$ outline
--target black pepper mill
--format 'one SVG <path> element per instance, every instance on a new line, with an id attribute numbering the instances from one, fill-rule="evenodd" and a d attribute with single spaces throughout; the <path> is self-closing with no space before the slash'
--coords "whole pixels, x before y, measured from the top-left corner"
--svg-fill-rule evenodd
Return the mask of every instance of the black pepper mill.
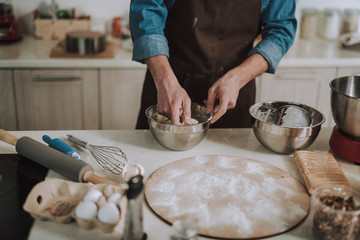
<path id="1" fill-rule="evenodd" d="M 124 235 L 122 239 L 125 240 L 144 240 L 148 237 L 143 231 L 143 227 L 142 204 L 143 196 L 142 194 L 144 186 L 143 182 L 143 178 L 140 174 L 136 176 L 131 178 L 128 183 L 129 187 L 126 193 L 128 201 L 128 205 L 127 209 L 125 227 Z"/>

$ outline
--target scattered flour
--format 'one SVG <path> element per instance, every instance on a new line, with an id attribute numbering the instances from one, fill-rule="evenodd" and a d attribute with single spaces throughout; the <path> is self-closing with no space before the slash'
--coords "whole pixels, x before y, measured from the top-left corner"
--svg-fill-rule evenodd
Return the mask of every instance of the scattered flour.
<path id="1" fill-rule="evenodd" d="M 188 218 L 196 221 L 199 229 L 213 229 L 209 234 L 227 234 L 227 229 L 235 229 L 239 237 L 251 237 L 255 234 L 267 235 L 285 231 L 299 222 L 307 215 L 309 202 L 297 202 L 299 195 L 304 194 L 308 197 L 306 192 L 298 182 L 284 171 L 254 160 L 228 156 L 205 156 L 186 159 L 171 163 L 157 170 L 147 183 L 145 194 L 152 209 L 171 222 L 180 218 Z M 280 178 L 276 171 L 280 171 L 284 178 Z"/>

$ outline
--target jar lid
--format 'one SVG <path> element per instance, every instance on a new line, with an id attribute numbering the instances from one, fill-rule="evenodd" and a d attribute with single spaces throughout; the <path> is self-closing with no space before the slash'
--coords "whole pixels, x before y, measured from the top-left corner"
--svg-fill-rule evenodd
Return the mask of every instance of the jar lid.
<path id="1" fill-rule="evenodd" d="M 337 14 L 341 11 L 339 9 L 333 8 L 325 8 L 323 11 L 323 13 L 327 16 L 331 16 L 335 14 Z"/>
<path id="2" fill-rule="evenodd" d="M 302 12 L 304 15 L 305 13 L 308 14 L 317 14 L 318 10 L 315 8 L 304 8 L 303 7 Z"/>
<path id="3" fill-rule="evenodd" d="M 344 14 L 347 15 L 358 15 L 360 13 L 360 9 L 349 8 L 345 8 L 347 9 L 344 9 Z"/>

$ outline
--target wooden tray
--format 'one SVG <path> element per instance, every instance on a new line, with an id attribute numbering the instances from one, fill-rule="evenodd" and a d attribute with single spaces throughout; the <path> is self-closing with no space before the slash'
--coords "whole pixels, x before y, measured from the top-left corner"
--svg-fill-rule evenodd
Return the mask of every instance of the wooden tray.
<path id="1" fill-rule="evenodd" d="M 51 51 L 50 56 L 52 58 L 114 58 L 115 54 L 115 48 L 114 43 L 110 42 L 107 42 L 106 45 L 105 51 L 95 54 L 86 54 L 82 55 L 73 53 L 70 53 L 66 51 L 65 42 L 65 40 L 61 40 Z"/>
<path id="2" fill-rule="evenodd" d="M 297 225 L 307 216 L 310 206 L 310 198 L 305 189 L 300 182 L 286 172 L 273 166 L 255 160 L 234 156 L 227 156 L 209 155 L 182 159 L 168 164 L 155 171 L 148 179 L 145 188 L 145 195 L 148 205 L 159 217 L 167 222 L 172 223 L 179 219 L 190 219 L 196 221 L 200 235 L 224 239 L 261 238 L 276 235 L 289 230 Z"/>

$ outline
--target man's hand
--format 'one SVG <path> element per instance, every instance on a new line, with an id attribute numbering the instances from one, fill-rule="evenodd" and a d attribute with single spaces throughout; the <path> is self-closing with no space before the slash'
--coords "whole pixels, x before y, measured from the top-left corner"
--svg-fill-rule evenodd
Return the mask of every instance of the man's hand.
<path id="1" fill-rule="evenodd" d="M 248 82 L 264 72 L 268 69 L 268 64 L 266 60 L 259 54 L 253 54 L 240 65 L 237 67 L 227 72 L 224 76 L 219 79 L 209 88 L 208 93 L 208 97 L 206 101 L 207 109 L 207 113 L 213 112 L 213 117 L 209 123 L 215 123 L 221 116 L 225 114 L 227 110 L 235 107 L 240 89 L 248 83 Z M 219 99 L 219 105 L 215 106 L 216 99 Z"/>
<path id="2" fill-rule="evenodd" d="M 186 91 L 182 88 L 173 72 L 166 56 L 160 55 L 146 59 L 146 63 L 153 77 L 157 90 L 157 109 L 158 113 L 164 115 L 170 119 L 174 125 L 178 125 L 182 123 L 190 123 L 191 115 L 191 101 Z"/>

